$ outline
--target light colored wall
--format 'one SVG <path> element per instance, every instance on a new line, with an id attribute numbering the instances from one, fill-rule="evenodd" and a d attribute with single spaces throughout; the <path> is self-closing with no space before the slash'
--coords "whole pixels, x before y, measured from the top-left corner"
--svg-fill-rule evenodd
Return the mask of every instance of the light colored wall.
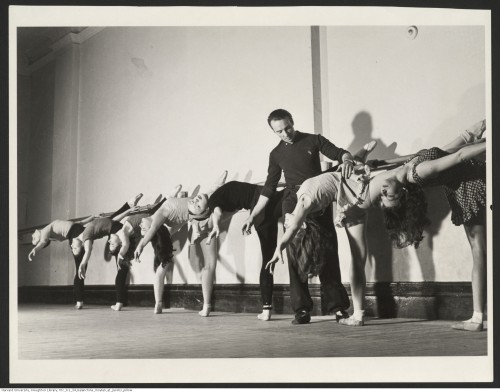
<path id="1" fill-rule="evenodd" d="M 279 107 L 286 107 L 298 118 L 306 129 L 312 129 L 313 119 L 310 44 L 310 31 L 308 27 L 272 28 L 201 28 L 107 28 L 82 44 L 79 62 L 74 64 L 80 68 L 78 123 L 78 138 L 75 216 L 83 216 L 93 213 L 112 211 L 137 192 L 145 193 L 144 202 L 151 202 L 160 192 L 165 193 L 181 182 L 189 194 L 199 186 L 206 189 L 225 169 L 229 170 L 229 180 L 256 182 L 266 179 L 269 151 L 279 142 L 265 122 L 269 112 Z M 256 233 L 245 239 L 239 229 L 246 214 L 240 213 L 231 220 L 231 230 L 221 244 L 221 261 L 217 270 L 217 283 L 258 283 L 258 269 L 260 265 L 260 250 Z M 96 241 L 86 284 L 113 284 L 116 268 L 113 263 L 103 261 L 104 240 Z M 199 283 L 195 254 L 189 257 L 189 246 L 180 248 L 170 281 L 174 283 Z M 150 283 L 152 275 L 152 250 L 148 248 L 142 264 L 134 266 L 131 282 L 136 283 Z M 281 268 L 275 277 L 278 283 L 288 283 L 287 268 Z M 64 69 L 61 62 L 59 68 L 70 81 L 72 70 Z M 67 284 L 72 283 L 73 266 L 66 275 Z M 71 261 L 66 245 L 52 243 L 51 247 L 62 247 Z M 184 245 L 185 235 L 180 234 L 180 243 Z M 32 223 L 45 223 L 48 219 Z"/>
<path id="2" fill-rule="evenodd" d="M 455 137 L 459 131 L 485 117 L 485 70 L 484 31 L 482 27 L 467 27 L 453 26 L 443 27 L 421 26 L 416 40 L 407 39 L 406 26 L 386 26 L 382 27 L 327 27 L 322 30 L 323 48 L 327 59 L 323 77 L 327 79 L 327 91 L 324 113 L 328 120 L 325 132 L 337 144 L 355 151 L 369 140 L 376 139 L 380 143 L 370 158 L 390 158 L 415 152 L 422 148 L 442 146 Z M 383 220 L 378 212 L 371 212 L 368 235 L 370 248 L 367 275 L 369 281 L 470 281 L 471 259 L 470 250 L 463 228 L 452 226 L 446 200 L 437 189 L 427 191 L 429 202 L 429 216 L 433 223 L 424 234 L 425 238 L 419 249 L 392 250 L 388 244 L 384 230 L 379 230 Z M 348 277 L 349 249 L 345 233 L 339 230 L 342 274 Z"/>
<path id="3" fill-rule="evenodd" d="M 80 216 L 114 210 L 133 194 L 144 192 L 144 202 L 151 202 L 159 192 L 166 193 L 180 182 L 190 194 L 199 186 L 206 189 L 225 169 L 229 170 L 228 180 L 255 182 L 265 180 L 269 151 L 279 142 L 267 126 L 266 117 L 271 110 L 282 106 L 293 113 L 298 130 L 314 132 L 310 32 L 309 27 L 141 28 L 106 28 L 82 44 L 60 52 L 52 62 L 31 75 L 31 131 L 26 226 L 41 224 L 62 216 Z M 480 28 L 424 27 L 415 41 L 407 40 L 404 27 L 329 27 L 322 29 L 323 97 L 324 134 L 337 145 L 354 149 L 372 137 L 377 138 L 381 145 L 372 157 L 394 156 L 393 150 L 381 148 L 397 141 L 395 154 L 402 155 L 433 144 L 442 144 L 458 129 L 484 117 L 484 51 L 483 32 Z M 420 249 L 396 251 L 390 249 L 376 213 L 371 216 L 369 231 L 371 253 L 367 268 L 369 281 L 450 281 L 470 279 L 469 251 L 462 229 L 451 226 L 443 198 L 432 193 L 431 217 L 435 222 Z M 228 232 L 221 236 L 216 283 L 257 283 L 261 259 L 257 236 L 242 237 L 240 230 L 247 213 L 237 213 L 228 223 Z M 30 265 L 26 260 L 28 245 L 20 246 L 19 285 L 72 284 L 74 270 L 72 258 L 66 244 L 52 243 L 50 252 L 44 249 Z M 185 243 L 186 230 L 174 236 L 174 246 L 178 251 L 174 268 L 167 277 L 168 283 L 199 283 L 199 273 L 196 252 Z M 104 240 L 97 240 L 85 284 L 113 284 L 116 271 L 115 263 L 103 261 Z M 147 247 L 141 264 L 133 264 L 131 283 L 152 283 L 152 249 Z M 348 280 L 350 254 L 344 232 L 339 231 L 341 267 L 344 281 Z M 275 283 L 288 283 L 287 266 L 277 266 Z M 65 127 L 69 132 L 63 140 Z M 353 128 L 359 131 L 354 138 Z"/>

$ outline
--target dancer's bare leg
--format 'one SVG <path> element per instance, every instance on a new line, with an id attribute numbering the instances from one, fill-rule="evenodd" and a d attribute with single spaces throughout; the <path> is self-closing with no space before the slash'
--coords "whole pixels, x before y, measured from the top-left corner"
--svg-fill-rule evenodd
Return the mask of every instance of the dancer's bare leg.
<path id="1" fill-rule="evenodd" d="M 366 290 L 366 280 L 365 267 L 367 255 L 366 221 L 366 217 L 364 222 L 357 225 L 346 228 L 346 231 L 350 246 L 352 258 L 350 273 L 351 293 L 354 312 L 352 316 L 348 318 L 339 320 L 339 323 L 351 326 L 360 326 L 364 325 L 364 302 Z"/>
<path id="2" fill-rule="evenodd" d="M 166 266 L 164 267 L 160 264 L 157 268 L 155 275 L 153 285 L 154 283 L 154 290 L 155 302 L 154 314 L 158 314 L 162 313 L 163 305 L 163 298 L 164 286 L 165 278 L 167 270 Z"/>
<path id="3" fill-rule="evenodd" d="M 474 332 L 483 330 L 484 313 L 486 301 L 486 227 L 483 225 L 464 225 L 466 234 L 471 247 L 473 261 L 472 278 L 473 315 L 471 319 L 452 325 L 454 329 L 466 330 Z"/>
<path id="4" fill-rule="evenodd" d="M 204 303 L 203 308 L 199 313 L 199 315 L 205 317 L 209 316 L 211 309 L 211 299 L 215 277 L 215 273 L 217 260 L 217 241 L 212 241 L 208 246 L 203 238 L 199 243 L 202 251 L 204 263 L 201 273 L 201 280 Z"/>

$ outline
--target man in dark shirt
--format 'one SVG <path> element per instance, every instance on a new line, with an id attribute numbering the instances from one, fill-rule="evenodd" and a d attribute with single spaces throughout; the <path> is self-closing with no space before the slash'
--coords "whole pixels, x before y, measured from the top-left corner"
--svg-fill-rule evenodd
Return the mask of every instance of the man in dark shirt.
<path id="1" fill-rule="evenodd" d="M 292 213 L 297 202 L 296 192 L 303 181 L 321 173 L 319 152 L 332 160 L 339 162 L 342 175 L 347 178 L 352 174 L 354 163 L 353 158 L 349 152 L 334 145 L 321 135 L 303 133 L 295 130 L 293 119 L 290 113 L 283 109 L 277 109 L 268 116 L 268 124 L 281 141 L 270 153 L 267 179 L 260 196 L 251 214 L 243 226 L 243 232 L 249 233 L 255 219 L 265 208 L 269 200 L 276 190 L 282 171 L 285 177 L 286 187 L 282 204 L 282 214 Z M 340 284 L 340 272 L 337 246 L 335 242 L 335 256 L 326 262 L 323 271 L 319 274 L 325 307 L 329 312 L 344 311 L 349 307 L 349 300 L 345 292 L 345 288 Z M 304 324 L 310 322 L 310 314 L 313 304 L 308 288 L 308 282 L 301 280 L 297 264 L 290 260 L 290 255 L 288 252 L 290 284 L 292 306 L 295 312 L 295 317 L 292 324 Z M 316 218 L 317 223 L 321 226 L 322 230 L 334 232 L 333 241 L 337 242 L 333 221 L 332 205 L 322 215 Z"/>

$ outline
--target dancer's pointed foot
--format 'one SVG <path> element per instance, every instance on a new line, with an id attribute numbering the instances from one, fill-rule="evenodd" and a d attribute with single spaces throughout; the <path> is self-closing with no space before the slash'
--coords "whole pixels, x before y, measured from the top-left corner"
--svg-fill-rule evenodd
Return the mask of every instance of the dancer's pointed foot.
<path id="1" fill-rule="evenodd" d="M 166 198 L 173 198 L 177 197 L 177 196 L 180 191 L 183 185 L 179 184 L 173 190 L 167 194 Z"/>
<path id="2" fill-rule="evenodd" d="M 122 309 L 123 305 L 123 303 L 120 303 L 118 302 L 114 305 L 110 306 L 111 309 L 115 311 L 120 311 Z"/>
<path id="3" fill-rule="evenodd" d="M 355 160 L 363 162 L 365 162 L 368 156 L 375 148 L 377 144 L 377 140 L 372 140 L 364 145 L 354 156 Z"/>
<path id="4" fill-rule="evenodd" d="M 466 143 L 470 143 L 478 140 L 481 139 L 481 138 L 483 134 L 486 129 L 486 120 L 482 120 L 478 122 L 477 122 L 467 129 L 461 132 L 462 137 Z"/>
<path id="5" fill-rule="evenodd" d="M 198 314 L 203 317 L 208 317 L 210 315 L 211 309 L 211 305 L 207 304 L 205 304 L 204 303 L 203 308 Z"/>
<path id="6" fill-rule="evenodd" d="M 161 314 L 162 312 L 163 306 L 162 302 L 158 302 L 160 303 L 156 303 L 154 309 L 154 314 Z"/>
<path id="7" fill-rule="evenodd" d="M 363 148 L 367 153 L 370 153 L 376 147 L 377 143 L 377 141 L 376 140 L 372 140 L 364 145 Z"/>
<path id="8" fill-rule="evenodd" d="M 263 321 L 269 321 L 271 318 L 271 310 L 269 309 L 263 309 L 262 313 L 258 314 L 257 318 Z"/>
<path id="9" fill-rule="evenodd" d="M 352 316 L 348 318 L 343 318 L 338 320 L 339 324 L 350 326 L 363 326 L 364 324 L 364 320 L 362 319 L 360 320 L 353 317 L 355 316 Z"/>
<path id="10" fill-rule="evenodd" d="M 132 207 L 136 206 L 139 201 L 143 196 L 143 195 L 144 194 L 140 193 L 133 197 L 127 202 L 130 207 Z"/>
<path id="11" fill-rule="evenodd" d="M 162 199 L 162 194 L 160 193 L 153 203 L 154 204 L 155 204 L 159 203 Z"/>
<path id="12" fill-rule="evenodd" d="M 75 307 L 76 310 L 79 310 L 83 308 L 83 301 L 77 301 Z"/>

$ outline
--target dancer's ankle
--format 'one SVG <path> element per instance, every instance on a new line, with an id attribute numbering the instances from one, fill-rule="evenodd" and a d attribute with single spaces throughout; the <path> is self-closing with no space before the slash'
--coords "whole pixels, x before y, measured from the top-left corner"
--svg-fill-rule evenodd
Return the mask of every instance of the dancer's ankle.
<path id="1" fill-rule="evenodd" d="M 352 317 L 355 317 L 353 318 L 360 321 L 364 321 L 364 316 L 365 310 L 354 310 Z"/>
<path id="2" fill-rule="evenodd" d="M 203 317 L 208 317 L 211 311 L 211 304 L 205 304 L 204 303 L 203 308 L 198 314 Z"/>
<path id="3" fill-rule="evenodd" d="M 154 314 L 161 314 L 162 312 L 163 307 L 163 303 L 160 301 L 155 304 L 154 310 Z"/>
<path id="4" fill-rule="evenodd" d="M 484 313 L 480 312 L 478 312 L 474 311 L 473 314 L 472 318 L 469 320 L 467 320 L 476 323 L 483 323 L 484 319 Z"/>

